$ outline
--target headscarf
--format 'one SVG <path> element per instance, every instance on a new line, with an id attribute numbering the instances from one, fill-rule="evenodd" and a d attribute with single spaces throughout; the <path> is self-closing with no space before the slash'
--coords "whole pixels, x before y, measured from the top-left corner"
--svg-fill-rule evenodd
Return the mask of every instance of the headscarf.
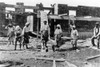
<path id="1" fill-rule="evenodd" d="M 62 33 L 61 25 L 59 24 L 57 24 L 57 28 L 58 27 L 61 29 L 57 29 L 55 30 L 55 34 L 59 34 Z"/>

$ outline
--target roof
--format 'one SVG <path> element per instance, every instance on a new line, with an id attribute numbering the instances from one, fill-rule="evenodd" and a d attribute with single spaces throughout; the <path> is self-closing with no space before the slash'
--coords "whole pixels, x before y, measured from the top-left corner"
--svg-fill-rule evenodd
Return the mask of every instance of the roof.
<path id="1" fill-rule="evenodd" d="M 87 18 L 83 16 L 84 17 L 73 17 L 73 20 L 77 20 L 86 21 L 100 21 L 100 17 L 91 17 Z M 49 15 L 48 18 L 53 19 L 58 19 L 69 20 L 71 18 L 68 16 L 63 16 L 53 15 Z"/>

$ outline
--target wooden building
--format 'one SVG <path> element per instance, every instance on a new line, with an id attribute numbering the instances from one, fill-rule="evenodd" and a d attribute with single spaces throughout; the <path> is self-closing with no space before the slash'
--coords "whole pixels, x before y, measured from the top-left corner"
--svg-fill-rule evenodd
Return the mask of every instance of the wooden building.
<path id="1" fill-rule="evenodd" d="M 48 10 L 49 11 L 48 14 L 47 13 L 49 23 L 51 23 L 51 34 L 55 33 L 54 32 L 55 25 L 59 24 L 57 23 L 61 24 L 61 25 L 63 29 L 63 31 L 68 31 L 68 30 L 69 25 L 67 24 L 71 21 L 70 17 L 71 18 L 69 14 L 70 12 L 68 11 L 73 10 L 76 12 L 76 16 L 74 16 L 72 22 L 73 20 L 77 23 L 75 23 L 78 28 L 85 27 L 93 29 L 91 28 L 93 28 L 95 23 L 93 22 L 100 21 L 100 18 L 97 12 L 97 10 L 99 10 L 99 8 L 95 7 L 91 7 L 79 6 L 77 7 L 69 6 L 65 4 L 58 4 L 58 14 L 55 14 L 55 8 L 53 4 L 51 7 L 44 7 L 43 4 L 39 3 L 41 4 L 36 4 L 36 6 L 27 6 L 23 4 L 25 3 L 16 3 L 16 5 L 7 4 L 3 3 L 0 3 L 0 36 L 3 36 L 4 32 L 5 34 L 5 30 L 2 26 L 2 25 L 6 25 L 10 22 L 13 22 L 19 24 L 23 29 L 24 24 L 25 25 L 27 17 L 28 16 L 30 15 L 33 16 L 33 31 L 39 31 L 40 27 L 41 23 L 40 25 L 40 19 L 42 18 L 38 17 L 39 12 L 38 14 L 38 11 L 44 10 Z M 7 13 L 5 9 L 8 7 L 13 8 L 16 10 L 14 11 L 10 11 Z M 10 20 L 11 19 L 6 19 L 5 13 L 6 14 L 10 14 L 12 15 L 12 19 Z M 30 13 L 31 12 L 25 12 L 25 9 L 31 9 L 34 11 Z M 92 10 L 90 14 L 89 10 Z M 94 11 L 93 9 L 98 9 L 96 10 Z M 91 26 L 89 26 L 89 24 L 93 25 Z M 87 9 L 88 11 L 85 10 Z M 91 17 L 86 17 L 89 16 Z M 89 22 L 90 22 L 92 23 L 88 23 Z M 64 15 L 65 14 L 67 15 Z"/>

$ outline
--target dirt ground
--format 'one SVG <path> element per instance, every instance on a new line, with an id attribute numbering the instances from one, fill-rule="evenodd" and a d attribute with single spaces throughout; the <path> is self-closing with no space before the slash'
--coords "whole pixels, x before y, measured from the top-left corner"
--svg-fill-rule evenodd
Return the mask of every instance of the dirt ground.
<path id="1" fill-rule="evenodd" d="M 78 50 L 76 50 L 72 49 L 72 46 L 69 41 L 65 43 L 65 44 L 60 47 L 60 49 L 57 49 L 56 52 L 53 52 L 51 48 L 51 44 L 48 44 L 49 48 L 49 52 L 44 52 L 44 51 L 42 52 L 36 49 L 36 45 L 39 45 L 40 44 L 40 40 L 35 39 L 31 39 L 30 41 L 31 43 L 29 45 L 30 48 L 28 49 L 24 49 L 20 50 L 18 45 L 16 52 L 14 49 L 14 45 L 8 45 L 6 44 L 7 40 L 7 38 L 1 38 L 0 47 L 0 67 L 53 67 L 53 61 L 51 60 L 37 59 L 34 57 L 50 58 L 62 59 L 62 58 L 66 60 L 64 61 L 57 61 L 56 63 L 56 67 L 99 67 L 100 65 L 100 56 L 97 57 L 89 60 L 87 60 L 87 58 L 92 56 L 99 55 L 100 55 L 100 49 L 92 48 L 91 47 L 90 39 L 84 40 L 79 40 L 78 43 Z"/>

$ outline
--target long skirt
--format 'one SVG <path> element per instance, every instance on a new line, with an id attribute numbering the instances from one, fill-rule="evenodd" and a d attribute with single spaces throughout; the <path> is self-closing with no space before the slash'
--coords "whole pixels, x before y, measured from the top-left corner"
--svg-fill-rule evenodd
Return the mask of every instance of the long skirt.
<path id="1" fill-rule="evenodd" d="M 56 38 L 57 46 L 58 47 L 60 47 L 61 46 L 63 41 L 62 41 L 61 37 L 64 36 L 62 34 L 58 34 Z"/>
<path id="2" fill-rule="evenodd" d="M 8 36 L 9 38 L 8 39 L 9 41 L 13 41 L 14 39 L 14 35 L 15 37 L 14 31 L 13 31 L 9 33 Z"/>
<path id="3" fill-rule="evenodd" d="M 29 43 L 29 32 L 25 32 L 24 35 L 24 43 Z"/>

